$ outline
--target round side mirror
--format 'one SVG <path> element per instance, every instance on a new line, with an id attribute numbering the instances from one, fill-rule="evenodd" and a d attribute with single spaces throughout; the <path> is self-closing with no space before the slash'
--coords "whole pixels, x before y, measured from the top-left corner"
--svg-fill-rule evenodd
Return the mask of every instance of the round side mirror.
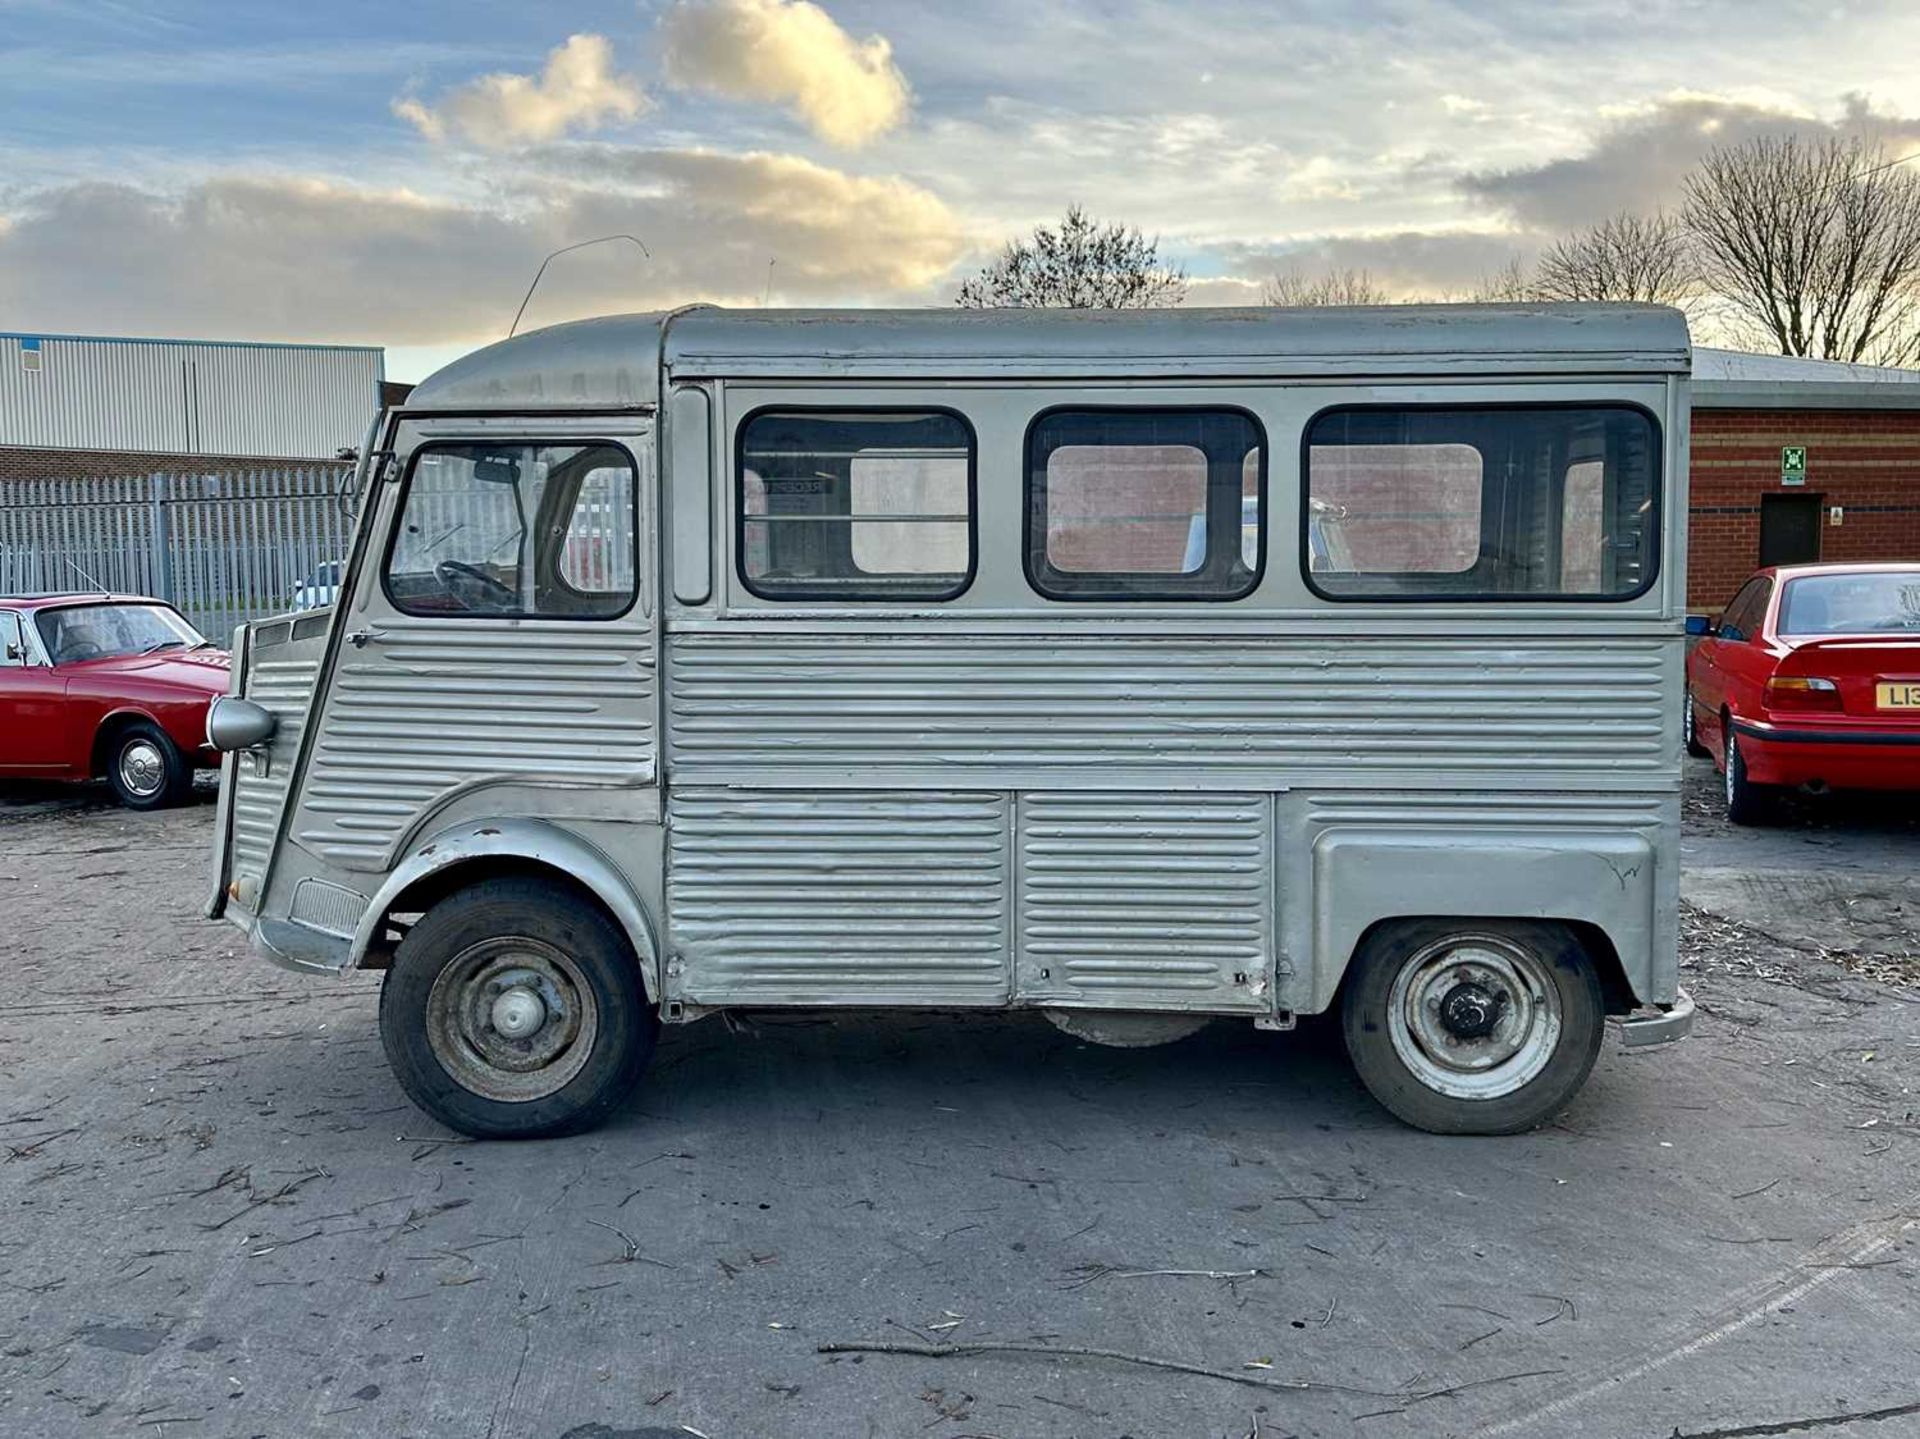
<path id="1" fill-rule="evenodd" d="M 210 747 L 221 752 L 242 751 L 257 748 L 266 744 L 275 732 L 277 721 L 274 714 L 257 703 L 231 696 L 220 696 L 215 699 L 209 709 L 207 719 L 207 737 Z"/>

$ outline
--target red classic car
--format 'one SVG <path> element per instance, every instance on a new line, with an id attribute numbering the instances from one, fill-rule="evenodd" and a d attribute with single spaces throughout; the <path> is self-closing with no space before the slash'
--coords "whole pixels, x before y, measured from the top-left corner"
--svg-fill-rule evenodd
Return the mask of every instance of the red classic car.
<path id="1" fill-rule="evenodd" d="M 1823 564 L 1764 569 L 1756 573 L 1714 621 L 1689 620 L 1689 632 L 1702 635 L 1687 661 L 1684 737 L 1689 754 L 1713 756 L 1723 774 L 1728 815 L 1738 824 L 1764 820 L 1780 788 L 1920 789 L 1920 564 Z"/>
<path id="2" fill-rule="evenodd" d="M 229 657 L 206 641 L 173 607 L 149 598 L 97 593 L 0 598 L 0 778 L 107 779 L 120 801 L 135 809 L 153 809 L 182 801 L 191 790 L 194 768 L 217 766 L 220 757 L 206 746 L 206 713 L 211 700 L 228 688 Z"/>

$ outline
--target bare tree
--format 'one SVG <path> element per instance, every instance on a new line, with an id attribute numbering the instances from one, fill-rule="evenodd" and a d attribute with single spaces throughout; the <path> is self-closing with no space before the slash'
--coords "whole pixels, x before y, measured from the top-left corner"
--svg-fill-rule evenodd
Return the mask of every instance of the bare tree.
<path id="1" fill-rule="evenodd" d="M 1561 301 L 1603 301 L 1678 304 L 1690 298 L 1695 290 L 1694 268 L 1686 228 L 1675 218 L 1657 211 L 1648 217 L 1622 213 L 1554 242 L 1541 256 L 1534 271 L 1532 290 L 1538 299 Z"/>
<path id="2" fill-rule="evenodd" d="M 1520 256 L 1515 255 L 1495 271 L 1484 275 L 1465 297 L 1465 302 L 1485 304 L 1506 303 L 1524 303 L 1538 298 L 1524 262 Z"/>
<path id="3" fill-rule="evenodd" d="M 1077 205 L 1070 207 L 1058 228 L 1037 227 L 1029 240 L 1009 241 L 999 257 L 962 285 L 957 301 L 963 307 L 1161 308 L 1180 304 L 1186 296 L 1187 278 L 1184 268 L 1160 264 L 1157 239 L 1148 241 L 1137 228 L 1096 222 Z"/>
<path id="4" fill-rule="evenodd" d="M 1311 280 L 1298 271 L 1279 273 L 1269 278 L 1263 288 L 1262 301 L 1265 305 L 1282 307 L 1377 306 L 1392 303 L 1384 288 L 1365 269 L 1336 269 Z"/>
<path id="5" fill-rule="evenodd" d="M 1699 250 L 1703 281 L 1733 315 L 1764 335 L 1782 353 L 1854 362 L 1907 363 L 1920 358 L 1920 175 L 1887 164 L 1879 147 L 1860 139 L 1786 137 L 1763 137 L 1709 153 L 1687 183 L 1683 216 Z"/>

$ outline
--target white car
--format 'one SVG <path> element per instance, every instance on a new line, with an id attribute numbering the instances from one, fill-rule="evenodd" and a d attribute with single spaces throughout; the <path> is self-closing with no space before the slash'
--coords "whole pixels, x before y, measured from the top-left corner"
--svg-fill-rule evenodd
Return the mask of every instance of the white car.
<path id="1" fill-rule="evenodd" d="M 294 589 L 290 601 L 290 610 L 298 612 L 330 606 L 335 603 L 345 561 L 337 560 L 321 564 Z"/>

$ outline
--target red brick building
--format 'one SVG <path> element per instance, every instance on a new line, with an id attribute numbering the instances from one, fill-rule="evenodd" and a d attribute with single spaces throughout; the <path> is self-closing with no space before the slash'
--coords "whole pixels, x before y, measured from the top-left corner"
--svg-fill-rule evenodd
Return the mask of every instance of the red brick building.
<path id="1" fill-rule="evenodd" d="M 1695 348 L 1689 514 L 1689 607 L 1710 612 L 1724 605 L 1751 571 L 1764 564 L 1828 560 L 1920 560 L 1920 372 Z M 1788 451 L 1803 451 L 1804 468 L 1793 469 Z"/>

